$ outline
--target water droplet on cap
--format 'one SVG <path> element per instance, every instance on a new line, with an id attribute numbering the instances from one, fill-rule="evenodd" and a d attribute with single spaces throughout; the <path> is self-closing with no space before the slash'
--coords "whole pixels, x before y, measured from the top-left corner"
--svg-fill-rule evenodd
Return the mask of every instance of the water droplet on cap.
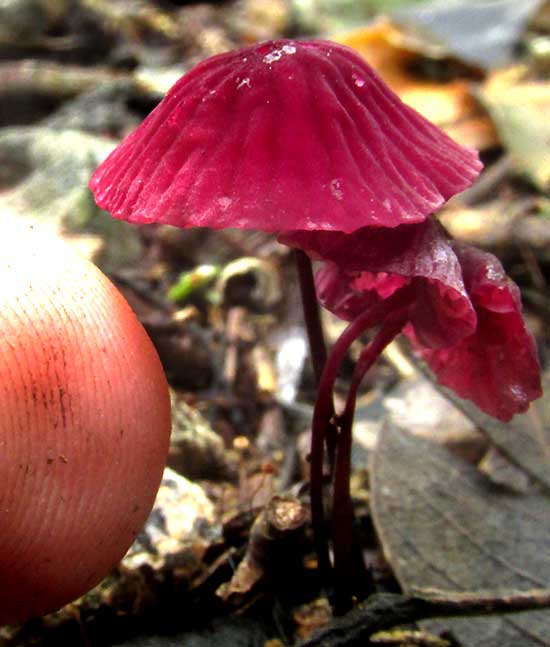
<path id="1" fill-rule="evenodd" d="M 237 89 L 239 89 L 245 86 L 249 88 L 251 87 L 250 80 L 250 79 L 251 78 L 247 77 L 242 79 L 237 79 Z"/>
<path id="2" fill-rule="evenodd" d="M 291 45 L 285 45 L 280 49 L 275 49 L 270 52 L 263 57 L 264 62 L 269 65 L 281 59 L 284 53 L 290 55 L 295 54 L 297 50 L 295 46 Z"/>
<path id="3" fill-rule="evenodd" d="M 341 188 L 341 180 L 337 178 L 334 178 L 330 183 L 330 190 L 332 194 L 337 200 L 341 201 L 343 198 L 343 192 Z"/>
<path id="4" fill-rule="evenodd" d="M 219 198 L 217 202 L 223 211 L 227 210 L 231 205 L 233 201 L 232 199 L 226 196 L 222 196 L 224 197 Z"/>

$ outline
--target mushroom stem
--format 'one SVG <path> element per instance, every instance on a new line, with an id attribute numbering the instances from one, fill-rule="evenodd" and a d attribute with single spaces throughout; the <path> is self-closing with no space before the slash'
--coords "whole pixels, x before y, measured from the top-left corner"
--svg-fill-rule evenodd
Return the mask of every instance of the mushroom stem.
<path id="1" fill-rule="evenodd" d="M 303 310 L 311 357 L 317 388 L 318 388 L 327 358 L 327 349 L 320 314 L 311 261 L 308 255 L 300 249 L 294 250 L 298 274 Z M 337 428 L 332 422 L 334 414 L 334 405 L 331 395 L 330 402 L 332 410 L 329 423 L 323 433 L 323 438 L 318 439 L 320 443 L 326 443 L 328 458 L 331 476 L 334 470 L 337 436 Z"/>
<path id="2" fill-rule="evenodd" d="M 404 308 L 386 319 L 375 337 L 362 352 L 354 370 L 344 410 L 338 418 L 339 435 L 335 465 L 332 514 L 333 530 L 335 605 L 337 613 L 343 613 L 349 610 L 352 592 L 350 585 L 358 581 L 357 575 L 361 574 L 361 588 L 365 590 L 365 568 L 358 570 L 353 548 L 353 509 L 350 488 L 352 438 L 352 429 L 358 389 L 365 375 L 386 347 L 401 331 L 408 319 L 408 308 Z"/>
<path id="3" fill-rule="evenodd" d="M 294 252 L 298 275 L 304 315 L 309 344 L 312 363 L 317 385 L 319 384 L 321 377 L 327 358 L 327 353 L 325 340 L 320 315 L 316 292 L 311 261 L 308 255 L 300 249 L 295 249 Z"/>
<path id="4" fill-rule="evenodd" d="M 326 429 L 334 423 L 333 393 L 335 381 L 342 362 L 350 346 L 365 330 L 378 324 L 389 314 L 408 305 L 413 297 L 413 291 L 407 286 L 398 290 L 388 299 L 363 313 L 350 323 L 335 343 L 326 361 L 321 377 L 313 415 L 310 460 L 310 489 L 312 525 L 319 566 L 322 576 L 327 577 L 331 569 L 327 542 L 324 529 L 323 492 L 323 440 Z"/>
<path id="5" fill-rule="evenodd" d="M 333 422 L 334 407 L 331 389 L 325 403 L 326 412 L 324 425 L 318 425 L 312 432 L 310 459 L 310 485 L 312 512 L 312 521 L 319 567 L 324 582 L 328 580 L 331 568 L 326 540 L 323 529 L 324 519 L 322 495 L 323 483 L 323 471 L 324 445 L 326 441 L 331 474 L 333 473 L 335 458 L 337 435 L 337 430 Z M 327 358 L 326 346 L 317 297 L 311 261 L 308 255 L 300 249 L 295 249 L 294 252 L 299 281 L 304 317 L 309 344 L 310 354 L 318 392 L 317 397 L 318 402 L 320 384 Z"/>

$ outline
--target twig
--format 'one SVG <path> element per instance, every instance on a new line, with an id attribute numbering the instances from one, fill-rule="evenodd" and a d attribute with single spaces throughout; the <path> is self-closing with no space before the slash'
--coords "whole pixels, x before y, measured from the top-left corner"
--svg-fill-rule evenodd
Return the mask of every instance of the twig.
<path id="1" fill-rule="evenodd" d="M 511 613 L 546 608 L 550 607 L 550 589 L 536 589 L 525 591 L 508 590 L 498 594 L 487 592 L 474 593 L 446 592 L 433 589 L 426 589 L 410 596 L 391 594 L 375 594 L 344 616 L 337 618 L 325 629 L 312 638 L 300 643 L 300 647 L 351 647 L 355 645 L 364 645 L 366 640 L 376 632 L 397 626 L 435 617 L 457 617 L 478 615 Z"/>
<path id="2" fill-rule="evenodd" d="M 308 510 L 296 497 L 275 495 L 258 516 L 251 527 L 246 554 L 233 574 L 231 580 L 218 588 L 217 595 L 225 601 L 241 604 L 244 597 L 257 591 L 257 585 L 263 580 L 267 580 L 273 588 L 275 582 L 281 579 L 287 583 L 287 572 L 295 572 L 301 560 L 302 553 L 300 549 L 308 517 Z"/>
<path id="3" fill-rule="evenodd" d="M 116 79 L 126 79 L 132 83 L 132 78 L 128 75 L 114 73 L 106 68 L 91 68 L 83 66 L 60 64 L 38 60 L 24 60 L 26 61 L 4 63 L 0 63 L 0 96 L 2 97 L 9 93 L 24 93 L 33 92 L 61 98 L 70 97 L 95 88 Z"/>

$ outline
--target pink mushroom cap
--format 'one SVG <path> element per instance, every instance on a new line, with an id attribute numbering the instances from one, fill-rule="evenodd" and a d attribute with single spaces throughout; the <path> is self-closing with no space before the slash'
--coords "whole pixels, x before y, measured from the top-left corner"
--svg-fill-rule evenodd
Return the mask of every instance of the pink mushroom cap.
<path id="1" fill-rule="evenodd" d="M 366 226 L 390 227 L 422 221 L 455 194 L 470 186 L 482 168 L 476 151 L 460 146 L 403 102 L 381 80 L 352 49 L 327 41 L 277 40 L 222 54 L 205 60 L 180 79 L 153 112 L 111 154 L 94 173 L 90 183 L 98 205 L 116 217 L 138 223 L 158 222 L 183 227 L 248 228 L 274 232 L 297 230 L 319 230 L 351 232 Z"/>

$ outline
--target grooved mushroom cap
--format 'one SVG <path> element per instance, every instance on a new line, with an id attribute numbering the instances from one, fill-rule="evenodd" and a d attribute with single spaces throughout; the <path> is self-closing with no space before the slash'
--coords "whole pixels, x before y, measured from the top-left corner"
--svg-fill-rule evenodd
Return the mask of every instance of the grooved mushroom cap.
<path id="1" fill-rule="evenodd" d="M 180 79 L 146 120 L 118 146 L 96 171 L 89 183 L 98 204 L 116 217 L 138 223 L 159 222 L 182 227 L 201 226 L 215 228 L 238 227 L 269 231 L 324 230 L 351 232 L 364 226 L 391 226 L 422 221 L 452 196 L 470 186 L 482 168 L 476 152 L 458 145 L 432 124 L 402 102 L 352 49 L 327 41 L 277 40 L 208 58 Z"/>
<path id="2" fill-rule="evenodd" d="M 0 222 L 0 625 L 18 622 L 53 610 L 91 589 L 121 559 L 148 516 L 160 482 L 167 453 L 171 421 L 168 387 L 155 349 L 124 298 L 99 270 L 50 237 L 6 226 L 5 221 Z"/>

